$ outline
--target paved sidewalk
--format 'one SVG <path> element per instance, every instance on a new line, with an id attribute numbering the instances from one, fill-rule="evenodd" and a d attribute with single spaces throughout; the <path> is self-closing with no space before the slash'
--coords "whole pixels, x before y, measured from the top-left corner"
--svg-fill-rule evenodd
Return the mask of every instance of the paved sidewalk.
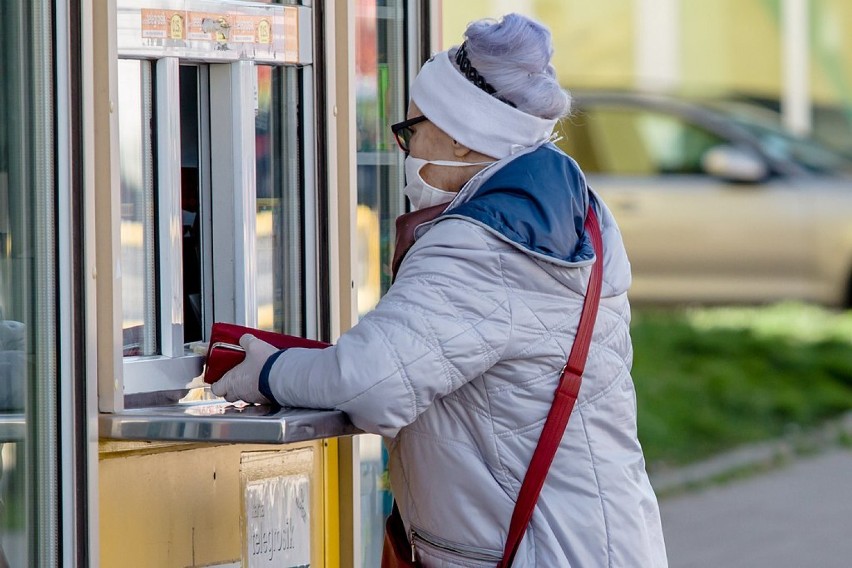
<path id="1" fill-rule="evenodd" d="M 739 481 L 661 500 L 661 513 L 671 568 L 852 568 L 852 450 L 833 449 L 815 456 L 800 458 L 788 466 Z"/>

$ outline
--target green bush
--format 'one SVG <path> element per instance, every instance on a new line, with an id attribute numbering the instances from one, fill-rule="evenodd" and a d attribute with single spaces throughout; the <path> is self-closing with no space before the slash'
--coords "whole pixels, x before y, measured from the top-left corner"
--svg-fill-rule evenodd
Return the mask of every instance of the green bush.
<path id="1" fill-rule="evenodd" d="M 642 309 L 633 313 L 634 375 L 639 411 L 639 435 L 650 467 L 684 464 L 744 444 L 778 437 L 793 429 L 808 429 L 852 409 L 852 312 L 838 313 L 800 304 L 781 304 L 762 308 Z"/>

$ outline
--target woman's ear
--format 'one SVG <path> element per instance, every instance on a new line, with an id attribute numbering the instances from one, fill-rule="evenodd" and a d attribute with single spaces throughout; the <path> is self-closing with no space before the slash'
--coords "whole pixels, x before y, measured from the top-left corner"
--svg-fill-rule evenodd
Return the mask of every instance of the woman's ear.
<path id="1" fill-rule="evenodd" d="M 468 155 L 471 151 L 471 149 L 467 147 L 455 140 L 453 140 L 453 150 L 455 158 L 462 158 Z"/>

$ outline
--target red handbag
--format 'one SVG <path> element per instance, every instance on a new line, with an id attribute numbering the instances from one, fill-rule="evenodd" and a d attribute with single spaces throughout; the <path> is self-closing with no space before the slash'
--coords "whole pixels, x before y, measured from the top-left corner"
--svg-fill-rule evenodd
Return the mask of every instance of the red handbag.
<path id="1" fill-rule="evenodd" d="M 588 210 L 585 227 L 590 236 L 597 259 L 593 266 L 573 346 L 557 387 L 554 400 L 522 484 L 511 520 L 502 560 L 497 568 L 509 568 L 512 564 L 518 548 L 531 518 L 546 476 L 562 438 L 578 395 L 593 333 L 602 287 L 603 246 L 599 223 L 591 204 Z M 393 511 L 386 521 L 384 545 L 382 555 L 382 568 L 414 568 L 418 566 L 414 547 L 409 543 L 402 520 L 394 503 Z"/>
<path id="2" fill-rule="evenodd" d="M 206 383 L 211 384 L 216 382 L 228 371 L 245 359 L 245 352 L 239 344 L 240 338 L 246 334 L 250 334 L 280 349 L 293 348 L 325 348 L 331 344 L 319 341 L 227 323 L 218 322 L 213 324 L 211 332 L 203 378 Z"/>

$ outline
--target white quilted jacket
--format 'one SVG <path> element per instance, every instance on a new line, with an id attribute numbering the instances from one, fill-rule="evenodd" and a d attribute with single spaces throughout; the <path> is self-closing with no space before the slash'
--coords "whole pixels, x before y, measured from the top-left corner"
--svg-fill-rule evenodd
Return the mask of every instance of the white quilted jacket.
<path id="1" fill-rule="evenodd" d="M 554 390 L 572 344 L 590 271 L 590 255 L 558 258 L 549 249 L 531 250 L 481 216 L 452 213 L 459 201 L 473 203 L 487 178 L 499 178 L 502 163 L 481 177 L 417 241 L 404 260 L 395 283 L 373 311 L 325 351 L 291 349 L 278 357 L 268 373 L 270 390 L 282 405 L 342 409 L 360 429 L 387 436 L 392 490 L 419 559 L 424 566 L 494 566 L 500 559 L 517 494 L 553 398 Z M 597 200 L 604 242 L 604 282 L 601 302 L 580 395 L 513 566 L 653 568 L 667 565 L 657 502 L 646 474 L 642 451 L 637 439 L 635 394 L 630 373 L 632 353 L 626 292 L 630 282 L 629 267 L 618 229 L 610 212 Z M 575 192 L 573 214 L 589 202 L 581 172 L 572 183 L 549 183 Z M 555 160 L 553 147 L 541 147 L 545 160 Z M 560 166 L 577 168 L 560 153 Z"/>

